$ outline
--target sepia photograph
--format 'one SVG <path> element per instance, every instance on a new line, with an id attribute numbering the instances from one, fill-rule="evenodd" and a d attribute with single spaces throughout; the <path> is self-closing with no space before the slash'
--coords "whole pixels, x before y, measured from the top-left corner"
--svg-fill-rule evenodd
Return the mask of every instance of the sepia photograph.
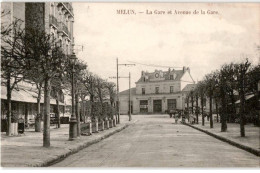
<path id="1" fill-rule="evenodd" d="M 110 168 L 128 169 L 133 168 L 166 168 L 170 169 L 187 168 L 213 169 L 220 168 L 247 168 L 259 170 L 260 166 L 260 3 L 217 2 L 140 2 L 48 1 L 1 1 L 1 169 L 38 167 L 61 168 Z"/>

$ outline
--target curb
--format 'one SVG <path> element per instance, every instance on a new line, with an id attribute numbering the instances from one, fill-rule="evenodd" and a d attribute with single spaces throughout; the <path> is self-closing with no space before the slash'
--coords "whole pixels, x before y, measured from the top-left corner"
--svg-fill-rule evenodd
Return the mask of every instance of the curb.
<path id="1" fill-rule="evenodd" d="M 260 151 L 256 149 L 246 146 L 242 144 L 240 144 L 236 142 L 221 136 L 219 136 L 206 130 L 201 129 L 199 128 L 186 123 L 183 123 L 183 124 L 193 128 L 200 131 L 205 133 L 211 136 L 224 142 L 226 142 L 232 145 L 237 147 L 238 148 L 242 149 L 255 155 L 259 157 L 260 155 Z"/>
<path id="2" fill-rule="evenodd" d="M 116 133 L 117 133 L 123 130 L 129 126 L 131 124 L 125 124 L 124 126 L 103 136 L 91 141 L 81 144 L 81 145 L 71 149 L 65 153 L 49 159 L 40 163 L 32 164 L 26 166 L 31 167 L 47 167 L 59 162 L 60 161 L 73 154 L 76 153 L 81 150 L 91 145 L 99 142 L 104 139 L 109 137 Z"/>

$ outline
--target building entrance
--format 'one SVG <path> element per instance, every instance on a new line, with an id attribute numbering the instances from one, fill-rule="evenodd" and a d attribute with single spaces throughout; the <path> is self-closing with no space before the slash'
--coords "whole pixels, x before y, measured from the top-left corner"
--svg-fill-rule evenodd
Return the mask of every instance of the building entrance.
<path id="1" fill-rule="evenodd" d="M 162 112 L 162 100 L 153 100 L 153 112 Z"/>
<path id="2" fill-rule="evenodd" d="M 148 100 L 140 100 L 140 113 L 147 113 L 148 111 Z"/>
<path id="3" fill-rule="evenodd" d="M 167 99 L 167 109 L 170 110 L 176 109 L 176 99 Z"/>

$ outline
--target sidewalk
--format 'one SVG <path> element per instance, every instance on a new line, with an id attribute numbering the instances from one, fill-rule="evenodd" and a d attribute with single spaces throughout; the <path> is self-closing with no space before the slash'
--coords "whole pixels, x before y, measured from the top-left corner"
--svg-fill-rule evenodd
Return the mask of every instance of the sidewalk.
<path id="1" fill-rule="evenodd" d="M 24 167 L 47 166 L 61 159 L 82 149 L 103 139 L 108 137 L 113 134 L 122 130 L 135 121 L 128 122 L 128 116 L 121 116 L 121 123 L 114 127 L 104 131 L 98 133 L 94 133 L 90 136 L 82 136 L 78 139 L 74 141 L 69 141 L 69 126 L 64 124 L 58 129 L 52 128 L 50 133 L 51 137 L 51 147 L 47 148 L 42 147 L 43 136 L 42 132 L 38 132 L 28 131 L 23 135 L 15 137 L 8 137 L 4 134 L 1 135 L 1 167 Z"/>
<path id="2" fill-rule="evenodd" d="M 253 125 L 254 124 L 249 124 L 245 125 L 245 137 L 240 137 L 240 124 L 236 123 L 227 123 L 227 132 L 221 132 L 221 123 L 216 123 L 218 122 L 214 121 L 212 130 L 210 127 L 210 122 L 205 117 L 205 126 L 202 126 L 202 120 L 200 115 L 199 120 L 199 124 L 193 124 L 190 126 L 192 126 L 204 132 L 221 140 L 229 143 L 247 151 L 255 154 L 259 156 L 260 150 L 260 128 Z M 188 122 L 187 124 L 190 125 L 190 124 Z"/>

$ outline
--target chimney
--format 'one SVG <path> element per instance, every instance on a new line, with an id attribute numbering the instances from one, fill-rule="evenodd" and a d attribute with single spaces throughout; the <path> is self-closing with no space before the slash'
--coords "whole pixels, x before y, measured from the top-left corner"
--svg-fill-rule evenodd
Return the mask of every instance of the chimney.
<path id="1" fill-rule="evenodd" d="M 144 76 L 145 74 L 145 72 L 143 70 L 141 73 L 141 76 Z"/>
<path id="2" fill-rule="evenodd" d="M 186 67 L 184 65 L 183 67 L 183 73 L 187 72 L 186 71 Z"/>

